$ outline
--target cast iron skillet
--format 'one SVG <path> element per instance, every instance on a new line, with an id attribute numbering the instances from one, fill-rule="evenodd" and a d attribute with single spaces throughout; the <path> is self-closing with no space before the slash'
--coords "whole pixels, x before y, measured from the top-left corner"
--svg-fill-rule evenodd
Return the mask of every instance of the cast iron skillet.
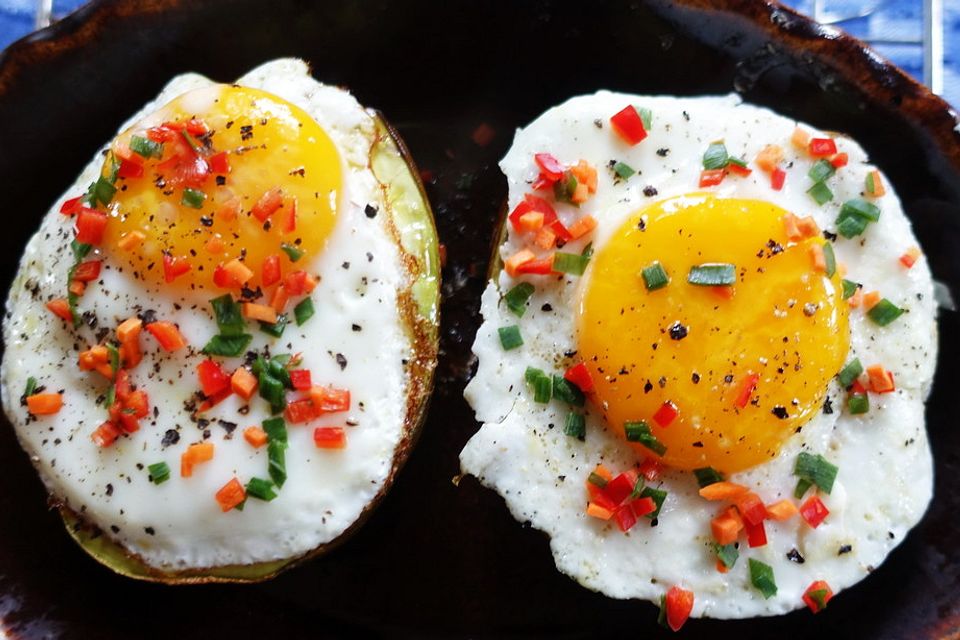
<path id="1" fill-rule="evenodd" d="M 536 1 L 392 1 L 135 0 L 96 3 L 53 27 L 14 45 L 0 58 L 0 179 L 4 185 L 3 284 L 11 281 L 20 251 L 47 208 L 121 122 L 178 72 L 198 71 L 227 82 L 265 60 L 290 54 L 307 58 L 319 80 L 348 86 L 364 104 L 381 109 L 398 128 L 429 178 L 428 188 L 446 250 L 441 360 L 433 408 L 418 447 L 379 510 L 355 537 L 333 553 L 259 586 L 170 587 L 132 582 L 101 568 L 69 540 L 8 424 L 0 425 L 0 610 L 13 637 L 176 638 L 388 635 L 656 637 L 655 608 L 645 603 L 612 600 L 588 591 L 555 571 L 545 536 L 512 520 L 499 497 L 468 478 L 454 486 L 458 451 L 478 426 L 460 393 L 471 371 L 470 353 L 491 239 L 506 186 L 495 164 L 509 146 L 513 129 L 569 96 L 602 88 L 688 95 L 741 91 L 750 102 L 855 136 L 892 178 L 940 279 L 960 293 L 960 133 L 948 107 L 850 37 L 821 28 L 775 3 L 762 0 Z M 875 573 L 834 601 L 826 612 L 738 622 L 691 621 L 683 632 L 687 638 L 956 638 L 960 632 L 960 499 L 954 490 L 960 469 L 960 433 L 955 424 L 954 367 L 960 355 L 960 322 L 953 311 L 941 315 L 941 362 L 927 416 L 937 467 L 935 499 L 924 521 Z M 483 121 L 497 132 L 488 146 L 474 144 L 470 133 Z"/>

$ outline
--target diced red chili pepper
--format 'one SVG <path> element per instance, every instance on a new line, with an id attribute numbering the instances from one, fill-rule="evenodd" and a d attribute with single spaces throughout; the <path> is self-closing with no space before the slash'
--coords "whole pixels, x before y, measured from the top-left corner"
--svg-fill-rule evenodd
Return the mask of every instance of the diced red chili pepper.
<path id="1" fill-rule="evenodd" d="M 134 433 L 140 429 L 139 420 L 131 410 L 121 409 L 118 415 L 119 421 L 119 425 L 125 433 Z"/>
<path id="2" fill-rule="evenodd" d="M 313 435 L 315 444 L 318 448 L 327 449 L 338 449 L 345 448 L 346 444 L 346 437 L 345 430 L 340 427 L 317 427 L 314 431 Z"/>
<path id="3" fill-rule="evenodd" d="M 98 447 L 104 448 L 112 445 L 121 434 L 120 430 L 113 422 L 107 421 L 102 424 L 92 433 L 91 438 Z"/>
<path id="4" fill-rule="evenodd" d="M 177 130 L 165 124 L 156 127 L 152 127 L 147 130 L 147 138 L 154 142 L 170 142 L 176 139 L 178 134 Z"/>
<path id="5" fill-rule="evenodd" d="M 197 413 L 203 413 L 217 405 L 231 395 L 232 389 L 227 388 L 218 393 L 208 397 L 200 403 L 197 409 Z"/>
<path id="6" fill-rule="evenodd" d="M 802 597 L 803 601 L 810 609 L 815 614 L 823 610 L 834 595 L 831 588 L 826 581 L 821 580 L 817 580 L 807 588 Z M 813 594 L 816 594 L 816 599 Z"/>
<path id="7" fill-rule="evenodd" d="M 548 179 L 544 174 L 540 173 L 537 178 L 530 187 L 535 191 L 538 191 L 552 186 L 555 183 Z"/>
<path id="8" fill-rule="evenodd" d="M 220 152 L 210 157 L 208 164 L 211 171 L 216 174 L 224 175 L 229 173 L 230 169 L 227 152 Z"/>
<path id="9" fill-rule="evenodd" d="M 806 522 L 813 528 L 817 528 L 829 514 L 829 511 L 818 496 L 814 495 L 809 498 L 801 505 L 800 510 L 801 515 Z"/>
<path id="10" fill-rule="evenodd" d="M 614 512 L 614 518 L 620 530 L 627 533 L 637 522 L 637 517 L 635 514 L 631 505 L 624 505 L 617 508 Z"/>
<path id="11" fill-rule="evenodd" d="M 641 464 L 639 468 L 640 474 L 649 482 L 653 482 L 659 479 L 662 473 L 662 464 L 655 458 L 651 457 L 645 459 Z"/>
<path id="12" fill-rule="evenodd" d="M 122 405 L 132 392 L 132 384 L 131 384 L 128 371 L 124 369 L 120 369 L 116 374 L 114 385 L 116 400 Z"/>
<path id="13" fill-rule="evenodd" d="M 201 136 L 207 133 L 209 130 L 205 122 L 200 119 L 192 118 L 185 121 L 175 123 L 176 128 L 184 129 L 193 136 Z"/>
<path id="14" fill-rule="evenodd" d="M 253 207 L 251 211 L 252 215 L 261 222 L 264 222 L 282 206 L 283 202 L 283 192 L 278 186 L 265 192 Z"/>
<path id="15" fill-rule="evenodd" d="M 176 278 L 190 271 L 192 266 L 186 257 L 175 257 L 165 252 L 162 259 L 163 263 L 164 278 L 165 282 L 169 283 L 173 282 Z"/>
<path id="16" fill-rule="evenodd" d="M 850 388 L 850 394 L 867 394 L 867 389 L 859 379 L 855 379 Z"/>
<path id="17" fill-rule="evenodd" d="M 225 390 L 230 388 L 230 378 L 223 370 L 219 364 L 210 359 L 204 359 L 197 367 L 198 376 L 201 388 L 205 396 L 213 396 Z"/>
<path id="18" fill-rule="evenodd" d="M 76 231 L 76 238 L 77 242 L 95 245 L 101 244 L 104 231 L 108 218 L 106 214 L 89 208 L 85 208 L 77 214 Z"/>
<path id="19" fill-rule="evenodd" d="M 701 172 L 699 182 L 699 187 L 702 188 L 710 187 L 718 185 L 722 182 L 726 174 L 725 169 L 708 169 Z"/>
<path id="20" fill-rule="evenodd" d="M 556 182 L 563 178 L 564 168 L 562 164 L 553 156 L 547 153 L 538 153 L 534 155 L 535 162 L 541 171 L 540 176 L 550 181 L 551 183 Z"/>
<path id="21" fill-rule="evenodd" d="M 293 423 L 301 423 L 308 422 L 318 417 L 319 414 L 312 401 L 308 398 L 298 400 L 288 403 L 285 412 L 285 417 L 288 422 Z"/>
<path id="22" fill-rule="evenodd" d="M 284 284 L 286 288 L 287 293 L 292 296 L 297 296 L 308 292 L 307 289 L 307 272 L 300 270 L 289 273 L 284 280 Z"/>
<path id="23" fill-rule="evenodd" d="M 519 219 L 522 215 L 531 211 L 537 211 L 544 214 L 544 228 L 548 228 L 555 233 L 558 238 L 564 241 L 569 241 L 572 237 L 568 230 L 560 221 L 557 216 L 556 212 L 549 202 L 532 194 L 527 194 L 524 199 L 509 215 L 509 219 L 514 229 L 518 231 L 522 231 Z"/>
<path id="24" fill-rule="evenodd" d="M 767 544 L 767 538 L 764 524 L 762 521 L 757 524 L 748 523 L 745 519 L 743 522 L 746 533 L 747 534 L 748 546 L 752 548 L 763 546 Z"/>
<path id="25" fill-rule="evenodd" d="M 262 286 L 270 286 L 280 281 L 281 277 L 280 257 L 276 254 L 274 254 L 269 256 L 264 260 L 262 268 Z"/>
<path id="26" fill-rule="evenodd" d="M 675 633 L 684 625 L 692 611 L 694 600 L 694 593 L 677 586 L 673 586 L 668 591 L 665 598 L 665 605 L 666 609 L 665 616 L 668 625 Z"/>
<path id="27" fill-rule="evenodd" d="M 319 413 L 335 413 L 349 410 L 351 401 L 351 396 L 349 390 L 323 386 L 315 386 L 310 389 L 310 397 L 316 409 Z"/>
<path id="28" fill-rule="evenodd" d="M 165 177 L 166 183 L 170 186 L 188 186 L 194 188 L 201 188 L 210 174 L 209 166 L 204 158 L 198 155 L 186 144 L 178 147 L 178 152 L 173 154 L 170 158 L 157 165 L 156 170 Z"/>
<path id="29" fill-rule="evenodd" d="M 553 273 L 553 255 L 540 259 L 531 260 L 520 265 L 516 269 L 517 274 L 547 275 Z"/>
<path id="30" fill-rule="evenodd" d="M 750 373 L 744 379 L 740 391 L 735 401 L 737 407 L 742 409 L 746 407 L 750 400 L 752 395 L 758 384 L 759 378 L 758 374 Z"/>
<path id="31" fill-rule="evenodd" d="M 849 158 L 847 153 L 843 152 L 844 153 L 838 153 L 831 158 L 830 162 L 833 167 L 838 169 L 846 166 L 849 162 Z"/>
<path id="32" fill-rule="evenodd" d="M 583 362 L 569 368 L 564 374 L 564 378 L 579 388 L 582 392 L 587 393 L 594 391 L 594 384 L 589 370 Z"/>
<path id="33" fill-rule="evenodd" d="M 736 501 L 737 509 L 745 523 L 749 523 L 754 525 L 762 523 L 763 520 L 767 518 L 767 514 L 765 506 L 762 500 L 754 492 L 747 492 L 738 497 Z"/>
<path id="34" fill-rule="evenodd" d="M 834 140 L 830 138 L 811 138 L 808 148 L 809 154 L 814 157 L 821 157 L 832 156 L 837 153 L 837 148 Z"/>
<path id="35" fill-rule="evenodd" d="M 782 190 L 784 185 L 786 176 L 786 172 L 782 169 L 778 167 L 771 172 L 771 186 L 773 190 L 778 191 Z"/>
<path id="36" fill-rule="evenodd" d="M 215 267 L 213 278 L 215 285 L 220 288 L 232 288 L 234 284 L 233 278 L 225 268 L 222 262 Z"/>
<path id="37" fill-rule="evenodd" d="M 66 321 L 71 322 L 73 321 L 73 315 L 68 302 L 66 299 L 61 298 L 59 299 L 54 299 L 47 302 L 45 306 L 55 315 Z"/>
<path id="38" fill-rule="evenodd" d="M 117 175 L 121 178 L 138 178 L 143 176 L 144 172 L 144 168 L 142 164 L 131 160 L 121 159 Z"/>
<path id="39" fill-rule="evenodd" d="M 96 280 L 100 276 L 102 261 L 98 260 L 89 260 L 79 264 L 75 270 L 73 275 L 73 279 L 82 282 L 90 282 Z"/>
<path id="40" fill-rule="evenodd" d="M 82 196 L 77 197 L 66 200 L 60 207 L 60 213 L 69 216 L 76 215 L 81 209 L 85 208 L 83 203 L 84 197 Z"/>
<path id="41" fill-rule="evenodd" d="M 751 175 L 752 169 L 738 164 L 731 161 L 726 167 L 729 172 L 744 177 Z"/>
<path id="42" fill-rule="evenodd" d="M 123 401 L 124 408 L 133 411 L 133 415 L 137 418 L 141 418 L 146 417 L 149 413 L 149 397 L 145 391 L 139 389 L 129 393 Z"/>
<path id="43" fill-rule="evenodd" d="M 177 327 L 172 323 L 164 321 L 157 321 L 146 325 L 147 331 L 151 333 L 165 351 L 175 351 L 187 345 L 187 343 Z"/>
<path id="44" fill-rule="evenodd" d="M 288 214 L 283 229 L 284 233 L 290 233 L 296 231 L 297 221 L 297 199 L 293 198 L 290 202 L 290 205 L 288 209 Z"/>
<path id="45" fill-rule="evenodd" d="M 656 504 L 651 497 L 647 496 L 648 497 L 640 497 L 633 500 L 630 503 L 635 515 L 639 518 L 652 513 L 656 510 Z"/>
<path id="46" fill-rule="evenodd" d="M 613 501 L 615 505 L 619 505 L 632 493 L 636 486 L 638 478 L 637 472 L 633 470 L 629 470 L 620 474 L 610 481 L 603 490 L 606 495 Z"/>
<path id="47" fill-rule="evenodd" d="M 619 504 L 614 502 L 606 493 L 605 489 L 588 482 L 587 485 L 588 494 L 590 498 L 590 501 L 595 503 L 599 506 L 611 512 L 615 511 Z"/>
<path id="48" fill-rule="evenodd" d="M 677 406 L 671 401 L 666 401 L 661 406 L 653 415 L 653 419 L 660 427 L 668 427 L 675 419 L 679 413 Z"/>
<path id="49" fill-rule="evenodd" d="M 629 105 L 610 118 L 610 122 L 615 132 L 626 142 L 630 145 L 635 145 L 647 137 L 647 132 L 645 129 L 642 118 L 634 106 Z"/>
<path id="50" fill-rule="evenodd" d="M 216 492 L 215 497 L 223 513 L 228 512 L 243 503 L 246 498 L 246 490 L 235 476 L 226 484 Z"/>
<path id="51" fill-rule="evenodd" d="M 293 388 L 297 390 L 306 390 L 310 389 L 312 385 L 311 378 L 311 374 L 310 370 L 304 369 L 297 369 L 289 372 L 290 377 Z"/>

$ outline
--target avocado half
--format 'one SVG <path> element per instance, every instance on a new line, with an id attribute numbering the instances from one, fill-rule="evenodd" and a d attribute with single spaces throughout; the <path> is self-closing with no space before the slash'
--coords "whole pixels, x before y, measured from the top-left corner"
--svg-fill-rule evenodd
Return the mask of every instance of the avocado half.
<path id="1" fill-rule="evenodd" d="M 270 562 L 168 571 L 149 566 L 66 506 L 60 506 L 59 511 L 69 534 L 91 557 L 120 575 L 140 580 L 170 584 L 249 583 L 267 580 L 283 571 L 329 551 L 350 537 L 367 519 L 386 494 L 415 444 L 427 412 L 438 355 L 440 275 L 438 240 L 433 216 L 416 166 L 401 138 L 378 111 L 369 111 L 376 124 L 376 138 L 371 147 L 369 166 L 383 189 L 388 212 L 387 225 L 400 251 L 401 261 L 410 276 L 410 288 L 399 292 L 399 312 L 414 349 L 414 356 L 407 363 L 409 385 L 403 436 L 395 449 L 391 470 L 378 494 L 366 506 L 356 521 L 337 538 L 300 556 Z"/>

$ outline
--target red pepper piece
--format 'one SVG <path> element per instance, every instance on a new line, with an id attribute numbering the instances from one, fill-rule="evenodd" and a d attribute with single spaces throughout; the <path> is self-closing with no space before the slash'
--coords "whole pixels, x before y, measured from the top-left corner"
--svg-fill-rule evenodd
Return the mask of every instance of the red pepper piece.
<path id="1" fill-rule="evenodd" d="M 753 524 L 744 520 L 744 527 L 747 534 L 748 546 L 752 548 L 763 546 L 767 544 L 767 539 L 764 524 L 762 521 L 758 524 Z"/>
<path id="2" fill-rule="evenodd" d="M 270 286 L 280 281 L 281 277 L 280 257 L 276 254 L 274 254 L 269 256 L 264 260 L 262 268 L 262 286 Z"/>
<path id="3" fill-rule="evenodd" d="M 677 586 L 673 586 L 668 591 L 665 598 L 666 616 L 667 624 L 674 632 L 678 631 L 685 623 L 688 619 L 693 607 L 694 601 L 694 593 Z"/>
<path id="4" fill-rule="evenodd" d="M 208 165 L 211 171 L 216 174 L 224 175 L 229 173 L 230 169 L 227 152 L 220 152 L 210 157 Z"/>
<path id="5" fill-rule="evenodd" d="M 750 400 L 750 399 L 758 384 L 759 379 L 759 375 L 751 373 L 744 379 L 739 393 L 735 401 L 737 407 L 742 409 L 746 407 Z"/>
<path id="6" fill-rule="evenodd" d="M 629 470 L 620 474 L 610 481 L 603 490 L 607 497 L 609 497 L 614 504 L 618 506 L 632 493 L 636 486 L 638 478 L 637 472 L 633 470 Z"/>
<path id="7" fill-rule="evenodd" d="M 594 391 L 594 385 L 590 371 L 583 362 L 569 368 L 564 374 L 564 378 L 578 387 L 582 392 L 587 393 Z"/>
<path id="8" fill-rule="evenodd" d="M 131 160 L 121 159 L 120 166 L 117 175 L 121 178 L 138 178 L 143 176 L 144 172 L 144 168 L 142 164 Z"/>
<path id="9" fill-rule="evenodd" d="M 646 481 L 653 482 L 660 478 L 662 471 L 662 464 L 656 459 L 651 457 L 644 460 L 639 467 L 639 471 Z"/>
<path id="10" fill-rule="evenodd" d="M 647 137 L 647 131 L 646 131 L 641 117 L 633 105 L 629 105 L 610 118 L 610 122 L 615 132 L 627 143 L 632 146 L 637 144 Z"/>
<path id="11" fill-rule="evenodd" d="M 290 377 L 293 388 L 297 390 L 306 390 L 310 389 L 312 385 L 311 378 L 311 374 L 310 370 L 304 369 L 297 369 L 289 372 Z"/>
<path id="12" fill-rule="evenodd" d="M 637 522 L 637 517 L 635 514 L 631 505 L 624 505 L 617 508 L 614 512 L 614 518 L 620 530 L 627 533 Z"/>
<path id="13" fill-rule="evenodd" d="M 164 321 L 157 321 L 146 325 L 147 331 L 151 333 L 165 351 L 175 351 L 187 345 L 187 343 L 177 327 L 172 323 Z"/>
<path id="14" fill-rule="evenodd" d="M 285 417 L 288 422 L 293 423 L 301 423 L 308 422 L 318 417 L 319 413 L 311 400 L 308 398 L 298 400 L 288 403 L 285 412 Z"/>
<path id="15" fill-rule="evenodd" d="M 197 367 L 198 376 L 201 388 L 205 396 L 209 397 L 214 396 L 226 389 L 230 389 L 230 378 L 223 370 L 219 364 L 210 359 L 206 359 L 200 363 Z"/>
<path id="16" fill-rule="evenodd" d="M 771 172 L 771 186 L 773 190 L 778 191 L 782 190 L 785 182 L 786 175 L 785 171 L 778 167 Z"/>
<path id="17" fill-rule="evenodd" d="M 283 205 L 283 192 L 278 186 L 265 192 L 253 207 L 251 211 L 252 215 L 261 222 L 264 222 Z"/>
<path id="18" fill-rule="evenodd" d="M 564 168 L 562 164 L 553 156 L 547 153 L 537 153 L 534 157 L 536 164 L 541 169 L 540 177 L 548 180 L 551 184 L 558 181 L 563 178 Z"/>
<path id="19" fill-rule="evenodd" d="M 351 401 L 351 396 L 349 390 L 323 386 L 315 386 L 310 389 L 310 397 L 316 409 L 319 413 L 335 413 L 349 410 Z"/>
<path id="20" fill-rule="evenodd" d="M 813 528 L 817 528 L 829 514 L 829 511 L 818 496 L 814 495 L 809 498 L 801 505 L 800 510 L 801 515 L 806 522 Z"/>
<path id="21" fill-rule="evenodd" d="M 753 170 L 745 166 L 742 166 L 731 161 L 726 167 L 729 172 L 744 177 L 750 176 Z"/>
<path id="22" fill-rule="evenodd" d="M 699 187 L 702 188 L 710 187 L 718 185 L 722 182 L 726 174 L 725 169 L 709 169 L 701 171 L 699 182 Z"/>
<path id="23" fill-rule="evenodd" d="M 167 253 L 163 253 L 163 262 L 164 280 L 168 283 L 172 282 L 178 277 L 190 271 L 192 266 L 186 257 L 175 257 Z"/>
<path id="24" fill-rule="evenodd" d="M 829 601 L 834 595 L 831 588 L 826 581 L 821 580 L 817 580 L 810 585 L 803 594 L 802 598 L 804 602 L 814 614 L 818 613 L 824 609 Z"/>
<path id="25" fill-rule="evenodd" d="M 661 406 L 653 415 L 653 419 L 660 427 L 668 427 L 675 419 L 679 413 L 677 406 L 671 401 L 666 401 Z"/>
<path id="26" fill-rule="evenodd" d="M 648 497 L 640 497 L 631 501 L 630 505 L 638 518 L 653 513 L 656 509 L 656 504 L 651 497 L 647 496 Z"/>
<path id="27" fill-rule="evenodd" d="M 106 214 L 93 209 L 85 208 L 77 214 L 76 231 L 76 240 L 81 243 L 99 245 L 101 242 L 108 218 Z"/>
<path id="28" fill-rule="evenodd" d="M 833 167 L 838 169 L 844 167 L 848 164 L 849 160 L 848 154 L 844 152 L 845 153 L 839 153 L 833 156 L 830 161 Z"/>
<path id="29" fill-rule="evenodd" d="M 120 430 L 113 422 L 106 421 L 95 430 L 91 436 L 91 438 L 98 447 L 104 448 L 112 445 L 121 434 Z"/>
<path id="30" fill-rule="evenodd" d="M 338 449 L 345 448 L 346 444 L 346 437 L 345 430 L 340 427 L 317 427 L 314 431 L 313 435 L 315 444 L 318 448 L 327 449 Z"/>
<path id="31" fill-rule="evenodd" d="M 809 154 L 814 157 L 823 157 L 832 156 L 837 153 L 837 148 L 834 140 L 830 138 L 811 138 L 808 147 Z"/>
<path id="32" fill-rule="evenodd" d="M 73 274 L 73 279 L 82 282 L 90 282 L 96 280 L 100 276 L 102 261 L 98 260 L 89 260 L 78 265 Z"/>
<path id="33" fill-rule="evenodd" d="M 767 514 L 765 506 L 762 500 L 754 492 L 747 492 L 739 497 L 736 501 L 737 508 L 744 522 L 755 525 L 760 524 L 767 518 Z"/>
<path id="34" fill-rule="evenodd" d="M 553 273 L 553 256 L 552 254 L 544 258 L 531 260 L 520 265 L 516 268 L 518 274 L 548 275 Z"/>
<path id="35" fill-rule="evenodd" d="M 82 196 L 77 197 L 66 200 L 60 207 L 60 213 L 69 216 L 77 215 L 81 209 L 85 208 L 83 201 L 84 197 Z"/>

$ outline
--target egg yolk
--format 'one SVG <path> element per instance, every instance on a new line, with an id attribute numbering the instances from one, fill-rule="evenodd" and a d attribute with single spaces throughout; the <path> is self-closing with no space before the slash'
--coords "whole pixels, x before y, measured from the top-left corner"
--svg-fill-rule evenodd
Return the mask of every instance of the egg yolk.
<path id="1" fill-rule="evenodd" d="M 296 260 L 300 270 L 310 257 L 320 253 L 334 224 L 341 185 L 341 161 L 333 142 L 309 114 L 280 98 L 260 90 L 228 85 L 215 85 L 184 94 L 120 134 L 112 145 L 101 174 L 118 176 L 104 236 L 104 248 L 130 267 L 137 278 L 170 287 L 203 290 L 244 286 L 254 289 L 262 283 L 264 261 L 285 273 Z"/>
<path id="2" fill-rule="evenodd" d="M 625 423 L 644 421 L 655 438 L 666 447 L 662 462 L 678 469 L 710 467 L 726 472 L 743 470 L 776 456 L 783 441 L 820 410 L 828 382 L 841 368 L 849 347 L 847 305 L 842 302 L 840 276 L 816 267 L 813 257 L 826 241 L 819 236 L 789 242 L 784 224 L 785 210 L 766 202 L 693 195 L 662 201 L 632 215 L 594 257 L 580 299 L 577 329 L 579 355 L 594 375 L 596 403 L 609 423 L 625 437 Z M 687 282 L 691 269 L 712 264 L 733 264 L 735 279 L 733 286 L 712 287 Z M 648 289 L 642 271 L 658 262 L 670 280 L 664 287 Z M 630 443 L 647 456 L 652 452 L 634 441 Z"/>

